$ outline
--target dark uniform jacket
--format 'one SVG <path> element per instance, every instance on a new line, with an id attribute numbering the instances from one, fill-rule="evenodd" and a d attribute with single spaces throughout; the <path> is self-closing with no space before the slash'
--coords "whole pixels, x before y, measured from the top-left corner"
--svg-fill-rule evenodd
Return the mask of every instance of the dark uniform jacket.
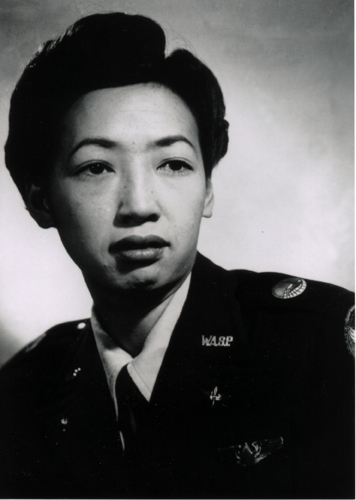
<path id="1" fill-rule="evenodd" d="M 0 372 L 1 419 L 0 424 L 0 485 L 2 497 L 127 498 L 354 498 L 353 358 L 349 351 L 348 329 L 344 335 L 345 319 L 353 303 L 353 294 L 337 286 L 309 281 L 287 299 L 279 298 L 281 288 L 272 288 L 287 276 L 274 273 L 254 273 L 247 271 L 225 271 L 199 255 L 193 270 L 188 297 L 173 333 L 149 403 L 143 406 L 133 446 L 127 454 L 122 454 L 114 408 L 89 321 L 67 323 L 53 328 L 14 357 Z"/>

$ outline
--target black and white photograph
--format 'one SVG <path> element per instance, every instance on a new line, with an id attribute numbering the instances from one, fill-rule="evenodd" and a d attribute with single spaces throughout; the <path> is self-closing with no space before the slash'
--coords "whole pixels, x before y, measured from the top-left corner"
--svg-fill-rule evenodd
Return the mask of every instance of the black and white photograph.
<path id="1" fill-rule="evenodd" d="M 0 164 L 0 498 L 183 498 L 298 499 L 355 498 L 354 293 L 354 2 L 348 0 L 2 0 L 0 6 L 0 139 L 3 149 Z"/>

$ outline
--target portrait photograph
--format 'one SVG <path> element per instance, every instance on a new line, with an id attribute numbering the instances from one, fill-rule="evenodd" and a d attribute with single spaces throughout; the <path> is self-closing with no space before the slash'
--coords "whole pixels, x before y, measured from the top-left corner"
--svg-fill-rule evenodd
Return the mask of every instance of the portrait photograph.
<path id="1" fill-rule="evenodd" d="M 354 299 L 354 2 L 348 0 L 2 0 L 0 7 L 0 137 L 3 148 L 0 169 L 0 498 L 355 498 Z"/>

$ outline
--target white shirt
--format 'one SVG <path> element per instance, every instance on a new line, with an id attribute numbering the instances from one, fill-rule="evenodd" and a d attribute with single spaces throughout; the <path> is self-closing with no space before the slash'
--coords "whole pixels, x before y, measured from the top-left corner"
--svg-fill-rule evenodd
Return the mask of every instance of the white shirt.
<path id="1" fill-rule="evenodd" d="M 174 328 L 181 313 L 188 292 L 190 281 L 190 274 L 181 286 L 175 293 L 169 304 L 152 329 L 145 341 L 141 352 L 134 358 L 128 353 L 116 344 L 114 340 L 104 331 L 96 315 L 94 305 L 92 309 L 91 323 L 97 347 L 106 375 L 111 395 L 115 405 L 116 415 L 118 415 L 118 407 L 115 392 L 115 385 L 117 377 L 121 369 L 127 364 L 128 373 L 146 400 L 150 400 L 154 385 Z"/>

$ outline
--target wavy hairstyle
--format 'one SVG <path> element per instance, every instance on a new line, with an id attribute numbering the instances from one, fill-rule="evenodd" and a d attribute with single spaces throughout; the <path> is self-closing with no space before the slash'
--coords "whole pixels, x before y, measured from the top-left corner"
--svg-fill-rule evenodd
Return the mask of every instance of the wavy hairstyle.
<path id="1" fill-rule="evenodd" d="M 49 176 L 51 163 L 57 148 L 59 124 L 62 116 L 79 97 L 94 90 L 151 82 L 163 85 L 170 89 L 188 105 L 197 123 L 206 177 L 210 176 L 213 168 L 226 153 L 228 144 L 228 122 L 224 119 L 225 107 L 222 92 L 217 80 L 211 71 L 190 52 L 184 49 L 178 49 L 166 57 L 165 52 L 166 39 L 162 28 L 151 19 L 138 15 L 129 15 L 122 13 L 93 14 L 81 19 L 68 28 L 64 34 L 56 39 L 47 41 L 34 56 L 25 69 L 12 94 L 9 118 L 9 132 L 5 148 L 5 161 L 13 179 L 26 202 L 26 190 L 29 183 L 45 185 Z"/>

